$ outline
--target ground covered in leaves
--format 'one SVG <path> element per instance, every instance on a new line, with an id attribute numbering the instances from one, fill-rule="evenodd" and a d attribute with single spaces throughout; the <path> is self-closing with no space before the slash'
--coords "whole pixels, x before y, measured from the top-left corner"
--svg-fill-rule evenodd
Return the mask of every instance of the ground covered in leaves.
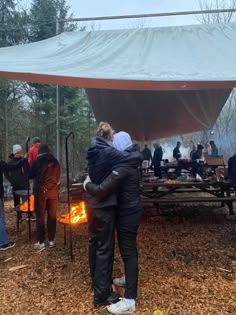
<path id="1" fill-rule="evenodd" d="M 161 310 L 166 315 L 217 315 L 236 314 L 236 218 L 226 216 L 222 213 L 202 206 L 186 208 L 182 211 L 165 211 L 162 216 L 146 216 L 140 228 L 138 240 L 139 251 L 140 273 L 139 296 L 137 302 L 137 315 L 153 315 L 155 310 Z M 40 315 L 93 315 L 106 313 L 102 308 L 98 309 L 93 308 L 87 254 L 87 243 L 88 239 L 86 223 L 76 227 L 73 232 L 75 258 L 71 262 L 68 247 L 63 246 L 63 226 L 58 223 L 57 238 L 57 246 L 53 249 L 47 248 L 39 253 L 32 248 L 35 240 L 35 223 L 32 224 L 32 240 L 29 241 L 26 220 L 21 224 L 21 231 L 17 236 L 14 212 L 11 209 L 11 202 L 6 202 L 6 212 L 9 234 L 12 240 L 16 240 L 16 248 L 0 253 L 0 273 L 1 277 L 0 294 L 0 315 Z M 117 249 L 114 270 L 114 276 L 120 275 L 122 271 L 122 263 Z M 24 269 L 13 271 L 8 270 L 19 265 L 28 265 Z M 61 211 L 66 210 L 66 206 L 61 204 Z"/>

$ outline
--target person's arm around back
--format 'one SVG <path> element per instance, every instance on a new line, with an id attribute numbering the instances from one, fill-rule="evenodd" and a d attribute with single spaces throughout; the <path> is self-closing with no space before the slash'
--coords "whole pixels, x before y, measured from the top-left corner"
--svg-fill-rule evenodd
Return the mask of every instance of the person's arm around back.
<path id="1" fill-rule="evenodd" d="M 103 199 L 107 196 L 109 195 L 117 189 L 129 174 L 129 167 L 123 166 L 119 166 L 121 167 L 118 167 L 109 174 L 103 181 L 100 185 L 97 185 L 91 182 L 86 183 L 86 184 L 85 188 L 88 193 L 94 196 L 99 201 Z"/>

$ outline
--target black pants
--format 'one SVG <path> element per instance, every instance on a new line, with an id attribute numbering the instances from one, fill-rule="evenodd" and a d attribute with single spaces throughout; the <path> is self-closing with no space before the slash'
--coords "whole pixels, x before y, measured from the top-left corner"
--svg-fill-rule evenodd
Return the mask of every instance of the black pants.
<path id="1" fill-rule="evenodd" d="M 20 205 L 20 203 L 25 201 L 28 198 L 24 196 L 24 197 L 19 195 L 15 193 L 15 190 L 17 191 L 17 189 L 15 189 L 14 191 L 13 189 L 13 198 L 14 206 L 15 208 Z M 17 211 L 17 217 L 19 221 L 22 217 L 22 215 L 20 211 Z"/>
<path id="2" fill-rule="evenodd" d="M 54 197 L 54 198 L 50 197 L 45 194 L 41 194 L 40 196 L 35 195 L 35 211 L 36 215 L 37 235 L 37 241 L 41 243 L 43 243 L 45 239 L 45 215 L 47 211 L 47 228 L 48 240 L 52 242 L 55 238 L 56 228 L 56 216 L 58 201 L 58 199 Z"/>
<path id="3" fill-rule="evenodd" d="M 160 165 L 155 165 L 154 168 L 154 173 L 155 177 L 159 177 L 161 180 L 162 176 Z"/>
<path id="4" fill-rule="evenodd" d="M 87 208 L 89 235 L 89 262 L 90 270 L 92 281 L 92 286 L 94 293 L 94 304 L 105 301 L 111 293 L 112 272 L 113 268 L 114 254 L 114 228 L 115 214 L 116 208 L 112 206 L 107 208 L 99 209 L 92 209 L 88 207 Z"/>
<path id="5" fill-rule="evenodd" d="M 135 299 L 137 297 L 138 279 L 138 255 L 136 241 L 138 228 L 141 222 L 143 213 L 143 209 L 141 205 L 131 208 L 119 209 L 117 213 L 116 227 L 117 229 L 118 242 L 121 255 L 124 263 L 126 280 L 125 298 L 131 299 Z"/>

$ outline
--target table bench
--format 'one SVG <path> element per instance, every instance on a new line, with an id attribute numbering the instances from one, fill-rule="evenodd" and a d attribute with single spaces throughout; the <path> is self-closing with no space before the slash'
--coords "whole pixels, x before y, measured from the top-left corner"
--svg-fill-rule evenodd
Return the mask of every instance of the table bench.
<path id="1" fill-rule="evenodd" d="M 144 188 L 142 194 L 142 201 L 144 205 L 152 204 L 157 206 L 161 204 L 196 203 L 221 202 L 221 206 L 224 206 L 225 202 L 228 206 L 230 214 L 234 214 L 233 209 L 233 204 L 236 200 L 236 196 L 231 196 L 232 188 L 231 184 L 227 182 L 213 182 L 209 183 L 203 182 L 178 182 L 174 183 L 160 182 L 155 183 L 148 183 L 144 184 Z M 181 196 L 181 193 L 189 193 L 193 194 L 192 196 Z M 194 197 L 194 193 L 204 193 L 204 196 L 195 196 Z M 172 194 L 177 194 L 177 196 Z"/>

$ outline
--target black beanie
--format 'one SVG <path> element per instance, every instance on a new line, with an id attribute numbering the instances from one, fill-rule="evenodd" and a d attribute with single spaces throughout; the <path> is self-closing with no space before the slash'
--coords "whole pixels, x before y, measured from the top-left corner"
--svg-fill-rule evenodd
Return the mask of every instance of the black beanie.
<path id="1" fill-rule="evenodd" d="M 38 154 L 40 154 L 49 153 L 50 152 L 49 148 L 47 144 L 40 144 L 39 148 L 38 149 Z"/>

